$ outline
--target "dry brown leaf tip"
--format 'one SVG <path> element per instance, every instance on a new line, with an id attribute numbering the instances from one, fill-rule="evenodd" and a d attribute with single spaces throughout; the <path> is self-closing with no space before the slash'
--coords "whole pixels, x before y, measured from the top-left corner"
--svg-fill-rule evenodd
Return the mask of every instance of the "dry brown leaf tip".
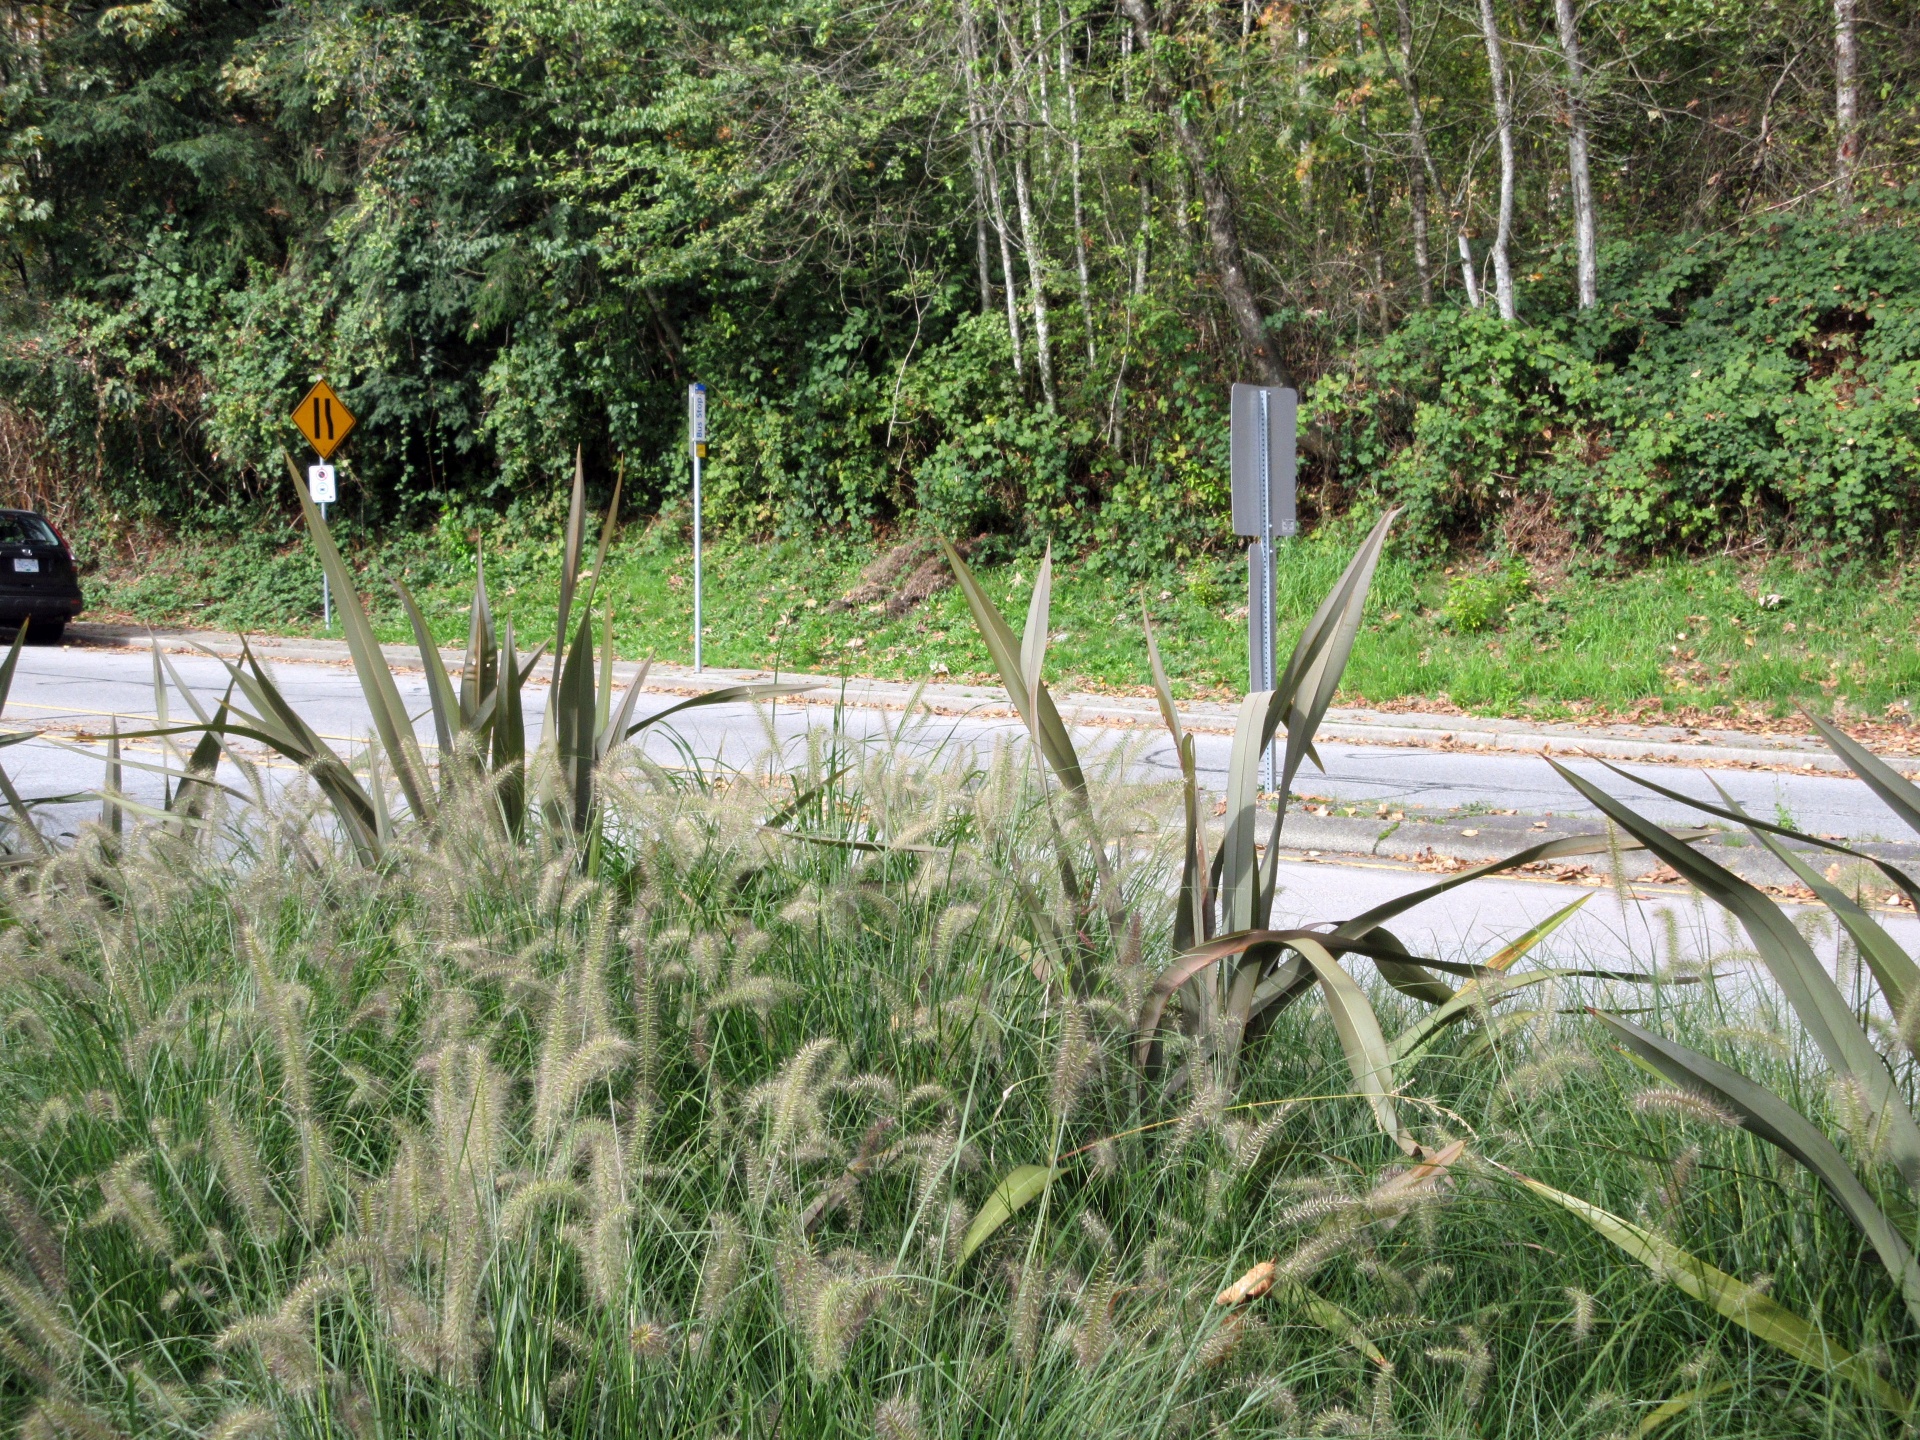
<path id="1" fill-rule="evenodd" d="M 1264 1295 L 1272 1288 L 1276 1271 L 1276 1262 L 1266 1261 L 1255 1265 L 1217 1295 L 1215 1303 L 1219 1305 L 1237 1305 Z"/>

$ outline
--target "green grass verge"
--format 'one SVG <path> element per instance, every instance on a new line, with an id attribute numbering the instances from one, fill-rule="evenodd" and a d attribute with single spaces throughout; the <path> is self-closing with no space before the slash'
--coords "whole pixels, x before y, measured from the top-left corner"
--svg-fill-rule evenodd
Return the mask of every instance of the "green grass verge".
<path id="1" fill-rule="evenodd" d="M 1920 572 L 1843 570 L 1778 557 L 1762 563 L 1721 557 L 1661 562 L 1622 576 L 1551 575 L 1488 565 L 1438 572 L 1390 554 L 1375 583 L 1370 618 L 1345 676 L 1344 703 L 1443 705 L 1474 713 L 1558 718 L 1592 714 L 1771 719 L 1801 706 L 1899 718 L 1920 694 L 1920 651 L 1915 630 Z M 839 672 L 895 679 L 990 677 L 987 659 L 951 587 L 896 617 L 883 600 L 835 609 L 877 552 L 837 540 L 752 542 L 725 539 L 706 553 L 706 662 L 717 667 Z M 1245 686 L 1244 563 L 1209 559 L 1145 584 L 1118 579 L 1097 558 L 1057 568 L 1050 666 L 1064 689 L 1143 691 L 1149 682 L 1139 616 L 1151 613 L 1170 672 L 1183 694 L 1226 696 Z M 318 634 L 319 572 L 309 550 L 291 531 L 236 544 L 156 544 L 131 561 L 100 564 L 87 582 L 94 615 L 286 634 Z M 624 657 L 690 660 L 691 553 L 655 532 L 624 535 L 612 551 L 606 585 L 615 599 L 617 647 Z M 384 577 L 404 576 L 444 642 L 462 642 L 474 552 L 460 537 L 430 532 L 356 550 L 386 639 L 412 638 Z M 559 542 L 524 540 L 497 526 L 486 547 L 494 606 L 537 642 L 552 614 Z M 1279 565 L 1283 647 L 1337 575 L 1355 538 L 1342 529 L 1288 545 Z M 1028 559 L 979 567 L 988 590 L 1010 613 L 1020 613 L 1035 565 Z"/>

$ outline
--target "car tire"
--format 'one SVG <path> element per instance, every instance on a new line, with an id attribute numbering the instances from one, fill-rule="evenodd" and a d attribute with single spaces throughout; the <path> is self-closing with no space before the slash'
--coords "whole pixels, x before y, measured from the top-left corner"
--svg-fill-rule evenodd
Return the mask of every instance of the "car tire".
<path id="1" fill-rule="evenodd" d="M 66 619 L 53 619 L 51 620 L 33 620 L 27 626 L 27 642 L 37 646 L 51 646 L 60 644 L 63 638 L 67 623 Z"/>

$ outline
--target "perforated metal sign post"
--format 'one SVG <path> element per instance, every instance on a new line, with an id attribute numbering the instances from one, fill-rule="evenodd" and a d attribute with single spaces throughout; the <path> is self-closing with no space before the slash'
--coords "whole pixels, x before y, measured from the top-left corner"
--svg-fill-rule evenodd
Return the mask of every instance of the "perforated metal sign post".
<path id="1" fill-rule="evenodd" d="M 316 383 L 295 409 L 290 418 L 318 454 L 322 463 L 308 467 L 309 496 L 319 508 L 324 521 L 327 508 L 336 499 L 335 468 L 327 462 L 357 423 L 356 418 L 328 383 L 323 380 Z M 323 569 L 323 627 L 331 629 L 330 585 Z"/>
<path id="2" fill-rule="evenodd" d="M 696 673 L 703 669 L 702 605 L 702 465 L 707 452 L 707 390 L 703 383 L 690 384 L 688 395 L 689 445 L 692 463 L 693 553 L 693 665 Z"/>
<path id="3" fill-rule="evenodd" d="M 1273 689 L 1277 681 L 1275 607 L 1275 540 L 1297 535 L 1296 472 L 1297 392 L 1289 388 L 1233 384 L 1230 402 L 1231 504 L 1234 533 L 1254 540 L 1249 547 L 1248 629 L 1250 693 Z M 1263 758 L 1262 784 L 1270 790 L 1277 784 L 1272 747 Z"/>

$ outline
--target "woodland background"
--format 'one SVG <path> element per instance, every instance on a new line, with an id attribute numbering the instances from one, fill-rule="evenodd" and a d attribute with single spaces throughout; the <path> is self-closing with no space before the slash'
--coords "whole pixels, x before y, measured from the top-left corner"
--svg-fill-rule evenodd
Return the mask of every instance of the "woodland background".
<path id="1" fill-rule="evenodd" d="M 710 525 L 747 537 L 943 533 L 1015 554 L 1045 540 L 1133 572 L 1226 549 L 1224 385 L 1240 377 L 1302 387 L 1304 516 L 1407 505 L 1411 551 L 1579 552 L 1604 564 L 1749 546 L 1819 555 L 1901 552 L 1914 526 L 1920 429 L 1920 9 L 1886 0 L 1329 0 L 1298 4 L 1164 0 L 718 0 L 696 7 L 642 0 L 147 0 L 0 6 L 0 479 L 59 518 L 165 534 L 240 535 L 291 511 L 280 447 L 298 442 L 284 416 L 315 377 L 328 376 L 362 418 L 347 449 L 343 522 L 361 534 L 520 521 L 543 525 L 578 444 L 601 494 L 622 471 L 632 514 L 684 515 L 684 385 L 698 377 L 713 391 Z"/>

